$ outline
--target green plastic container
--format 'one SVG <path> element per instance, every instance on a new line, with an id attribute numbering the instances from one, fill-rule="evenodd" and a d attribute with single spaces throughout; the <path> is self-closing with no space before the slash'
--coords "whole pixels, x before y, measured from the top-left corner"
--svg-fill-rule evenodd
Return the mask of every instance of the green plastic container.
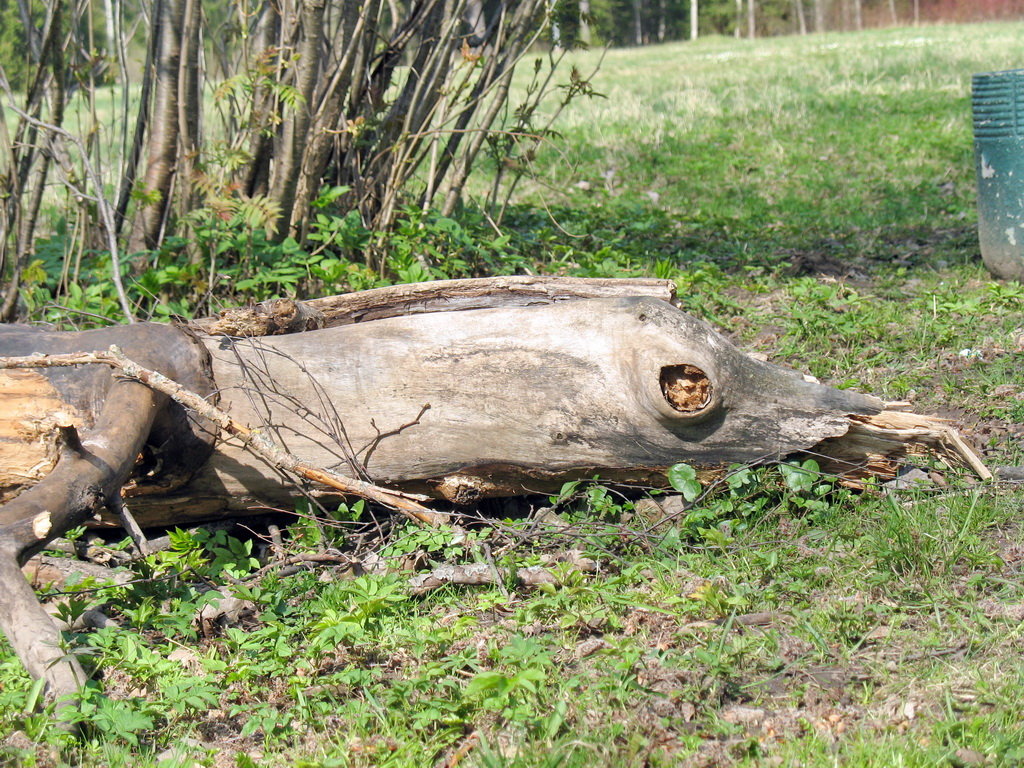
<path id="1" fill-rule="evenodd" d="M 987 268 L 996 277 L 1024 281 L 1024 69 L 975 74 L 972 79 L 972 96 L 975 154 L 978 190 L 979 238 L 982 257 Z"/>

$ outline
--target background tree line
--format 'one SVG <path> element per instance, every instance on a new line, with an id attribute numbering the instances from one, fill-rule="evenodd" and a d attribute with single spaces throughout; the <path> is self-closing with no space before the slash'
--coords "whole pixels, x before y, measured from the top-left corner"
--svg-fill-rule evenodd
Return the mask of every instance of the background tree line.
<path id="1" fill-rule="evenodd" d="M 1019 17 L 1024 11 L 1023 0 L 578 0 L 576 7 L 565 3 L 560 9 L 558 17 L 565 37 L 574 40 L 581 38 L 587 43 L 620 46 L 642 45 L 714 34 L 749 37 L 831 31 L 849 31 L 872 27 L 917 23 L 960 22 Z"/>
<path id="2" fill-rule="evenodd" d="M 830 31 L 844 31 L 899 24 L 978 21 L 1024 16 L 1024 0 L 564 0 L 554 5 L 552 36 L 561 43 L 622 46 L 641 45 L 713 34 L 742 37 Z M 122 35 L 128 35 L 127 46 L 135 53 L 142 44 L 139 27 L 147 21 L 152 5 L 144 0 L 105 0 L 101 3 L 82 3 L 66 8 L 67 22 L 80 26 L 77 35 L 82 44 L 77 51 L 80 64 L 88 61 L 109 74 Z M 44 3 L 21 0 L 0 0 L 0 62 L 13 89 L 23 91 L 33 64 L 33 37 L 28 31 L 42 22 Z M 236 9 L 230 0 L 203 3 L 203 21 L 209 36 L 210 53 L 218 57 L 218 69 L 226 73 L 232 68 L 223 57 L 231 52 L 240 32 Z M 409 0 L 388 0 L 388 13 L 396 19 Z M 125 64 L 138 70 L 142 62 L 130 60 Z"/>

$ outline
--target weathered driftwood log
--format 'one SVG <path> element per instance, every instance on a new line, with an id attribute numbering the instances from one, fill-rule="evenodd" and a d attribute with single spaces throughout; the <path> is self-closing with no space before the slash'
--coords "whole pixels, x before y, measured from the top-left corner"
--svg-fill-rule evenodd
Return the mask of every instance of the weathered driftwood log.
<path id="1" fill-rule="evenodd" d="M 101 349 L 118 342 L 129 358 L 182 348 L 194 354 L 185 387 L 217 395 L 220 407 L 238 421 L 256 428 L 308 464 L 391 487 L 468 503 L 483 497 L 548 491 L 567 479 L 598 476 L 610 481 L 659 483 L 669 465 L 681 460 L 703 467 L 772 460 L 800 450 L 824 450 L 849 464 L 885 474 L 879 458 L 913 443 L 940 447 L 946 433 L 935 421 L 904 414 L 880 417 L 884 404 L 872 397 L 807 382 L 797 373 L 749 358 L 702 323 L 656 299 L 632 298 L 568 302 L 533 308 L 498 309 L 399 317 L 288 335 L 242 339 L 207 337 L 208 363 L 183 331 L 163 325 L 68 334 L 50 334 L 24 329 L 3 329 L 4 351 Z M 143 460 L 125 494 L 142 525 L 176 524 L 266 504 L 288 504 L 297 488 L 282 480 L 279 468 L 252 454 L 241 441 L 224 440 L 212 451 L 213 429 L 175 404 L 159 409 L 160 425 L 144 443 Z M 112 373 L 95 367 L 78 370 L 10 371 L 3 375 L 18 388 L 0 440 L 7 459 L 3 486 L 10 495 L 44 475 L 54 463 L 59 433 L 52 425 L 69 415 L 91 426 Z M 132 428 L 135 414 L 121 413 L 120 429 Z M 18 511 L 0 507 L 0 521 L 11 520 Z"/>
<path id="2" fill-rule="evenodd" d="M 18 566 L 47 541 L 99 514 L 115 522 L 125 498 L 141 525 L 175 524 L 291 502 L 298 490 L 274 452 L 254 455 L 245 443 L 264 442 L 324 474 L 469 504 L 483 497 L 548 491 L 569 479 L 597 477 L 610 481 L 661 483 L 668 466 L 680 461 L 707 468 L 779 459 L 795 452 L 813 451 L 833 457 L 835 469 L 853 475 L 888 473 L 890 462 L 918 448 L 971 458 L 957 436 L 936 420 L 888 411 L 874 397 L 828 388 L 788 370 L 750 358 L 704 324 L 671 306 L 671 284 L 659 280 L 625 283 L 505 277 L 499 281 L 455 282 L 451 300 L 435 285 L 383 291 L 379 312 L 366 296 L 319 301 L 319 309 L 278 303 L 248 313 L 249 326 L 233 325 L 232 334 L 260 330 L 259 313 L 277 316 L 263 330 L 270 333 L 316 327 L 313 331 L 247 337 L 200 335 L 178 327 L 147 324 L 78 333 L 55 333 L 20 327 L 0 327 L 0 354 L 11 367 L 14 357 L 103 351 L 116 344 L 125 358 L 149 369 L 146 374 L 100 365 L 24 368 L 0 370 L 0 609 L 0 623 L 32 674 L 46 677 L 54 693 L 72 692 L 82 671 L 64 658 L 51 623 L 36 601 Z M 225 420 L 210 411 L 208 419 L 140 383 L 161 374 L 201 400 L 216 404 L 234 425 L 227 440 L 218 433 Z M 225 333 L 230 323 L 212 321 L 199 326 Z M 328 309 L 347 322 L 331 326 Z"/>
<path id="3" fill-rule="evenodd" d="M 568 479 L 598 476 L 608 481 L 660 482 L 669 465 L 681 460 L 703 467 L 778 459 L 793 452 L 815 450 L 834 457 L 833 468 L 851 475 L 889 473 L 892 459 L 920 447 L 971 457 L 970 452 L 936 419 L 883 411 L 883 402 L 869 396 L 824 387 L 785 369 L 749 358 L 703 324 L 660 300 L 646 296 L 521 306 L 524 297 L 537 302 L 632 291 L 672 298 L 667 281 L 590 281 L 502 277 L 494 281 L 451 281 L 456 299 L 449 303 L 435 284 L 371 291 L 383 302 L 378 312 L 364 294 L 320 300 L 320 305 L 356 307 L 347 324 L 309 332 L 257 338 L 195 337 L 181 329 L 152 324 L 63 335 L 16 327 L 0 328 L 0 355 L 102 350 L 117 343 L 128 358 L 160 371 L 313 466 L 397 488 L 467 503 L 483 497 L 547 491 Z M 216 427 L 187 409 L 162 399 L 125 494 L 142 525 L 176 524 L 247 509 L 258 504 L 287 504 L 297 489 L 273 466 L 235 439 L 215 443 Z M 93 426 L 115 375 L 100 366 L 73 369 L 8 370 L 0 374 L 0 500 L 10 498 L 50 472 L 58 455 L 60 422 Z M 352 320 L 409 307 L 410 295 L 433 313 L 360 322 Z M 443 312 L 465 296 L 497 306 L 506 298 L 513 308 Z M 121 412 L 117 429 L 140 429 L 135 413 Z M 21 515 L 17 506 L 0 508 L 0 523 Z M 286 302 L 277 302 L 261 313 L 274 316 Z"/>
<path id="4" fill-rule="evenodd" d="M 851 415 L 879 414 L 883 405 L 873 398 L 820 386 L 792 372 L 749 358 L 700 322 L 659 300 L 630 298 L 573 302 L 542 307 L 469 311 L 394 318 L 308 333 L 240 340 L 212 340 L 209 347 L 222 406 L 245 423 L 261 424 L 292 452 L 317 465 L 364 474 L 377 483 L 469 503 L 485 496 L 545 492 L 570 478 L 599 476 L 608 480 L 652 482 L 680 459 L 708 467 L 778 458 L 848 432 Z M 225 444 L 212 456 L 190 485 L 191 492 L 238 506 L 259 498 L 285 504 L 277 472 L 251 457 L 241 446 Z"/>

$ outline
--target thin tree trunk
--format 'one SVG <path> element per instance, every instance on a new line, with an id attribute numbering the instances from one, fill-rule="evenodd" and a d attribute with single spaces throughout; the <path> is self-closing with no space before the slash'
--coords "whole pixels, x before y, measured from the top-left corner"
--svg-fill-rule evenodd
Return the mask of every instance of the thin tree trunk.
<path id="1" fill-rule="evenodd" d="M 483 45 L 486 37 L 487 26 L 483 0 L 467 0 L 463 16 L 465 23 L 469 30 L 469 34 L 467 42 L 470 48 L 478 48 Z"/>
<path id="2" fill-rule="evenodd" d="M 635 45 L 639 46 L 643 45 L 644 41 L 642 18 L 642 0 L 632 0 L 634 41 Z"/>
<path id="3" fill-rule="evenodd" d="M 112 60 L 118 60 L 117 49 L 119 45 L 117 34 L 117 26 L 115 22 L 116 14 L 113 0 L 104 0 L 103 4 L 106 35 L 105 48 L 108 58 Z"/>
<path id="4" fill-rule="evenodd" d="M 298 59 L 295 87 L 302 98 L 294 107 L 291 116 L 286 120 L 279 146 L 275 151 L 276 166 L 274 170 L 271 195 L 280 207 L 280 213 L 276 227 L 276 236 L 282 238 L 288 234 L 290 225 L 294 222 L 293 211 L 301 167 L 302 154 L 307 141 L 315 87 L 320 70 L 319 64 L 321 48 L 323 43 L 325 0 L 303 0 L 301 10 L 300 41 L 297 47 Z"/>
<path id="5" fill-rule="evenodd" d="M 747 0 L 747 22 L 748 38 L 752 39 L 756 39 L 756 0 Z"/>
<path id="6" fill-rule="evenodd" d="M 25 0 L 18 0 L 18 7 L 21 20 L 26 39 L 29 45 L 29 50 L 34 61 L 39 61 L 42 47 L 39 33 L 32 22 L 30 3 Z"/>
<path id="7" fill-rule="evenodd" d="M 426 140 L 432 130 L 429 121 L 436 111 L 451 52 L 438 44 L 439 40 L 455 38 L 462 21 L 462 11 L 457 2 L 425 0 L 415 4 L 404 24 L 388 42 L 383 53 L 377 56 L 369 76 L 351 89 L 348 105 L 349 114 L 361 120 L 378 114 L 378 128 L 364 136 L 348 150 L 340 168 L 344 183 L 351 184 L 358 207 L 365 223 L 377 229 L 387 229 L 392 222 L 394 211 L 391 199 L 400 192 L 394 184 L 403 184 L 420 160 L 413 157 L 413 148 Z M 505 14 L 503 9 L 488 19 L 486 37 L 481 46 L 497 52 L 484 58 L 484 73 L 504 54 L 500 39 L 494 37 L 505 32 Z M 409 73 L 398 97 L 388 106 L 382 96 L 393 85 L 397 68 L 410 54 Z M 353 63 L 354 73 L 368 69 L 367 58 L 372 52 L 372 41 L 366 37 L 368 31 L 361 34 Z M 476 106 L 471 94 L 465 101 L 465 112 L 473 113 Z M 460 86 L 457 81 L 448 84 L 457 92 Z M 478 84 L 486 79 L 486 74 L 478 74 Z M 466 55 L 475 57 L 474 50 L 466 48 Z"/>
<path id="8" fill-rule="evenodd" d="M 442 98 L 440 87 L 444 77 L 444 63 L 428 40 L 445 37 L 451 9 L 440 4 L 423 9 L 418 25 L 421 40 L 416 50 L 412 68 L 418 76 L 409 78 L 382 122 L 380 136 L 385 144 L 400 146 L 400 152 L 376 159 L 375 175 L 386 174 L 389 181 L 374 189 L 364 188 L 361 194 L 362 208 L 382 226 L 389 226 L 394 216 L 398 187 L 393 186 L 402 175 L 414 172 L 412 166 L 414 147 L 425 141 L 424 132 L 431 132 L 430 121 L 434 115 L 443 124 L 445 116 L 437 114 Z M 507 31 L 505 9 L 500 9 L 489 25 L 485 38 L 477 50 L 488 49 L 495 52 L 485 58 L 475 85 L 468 94 L 459 95 L 467 80 L 460 86 L 452 86 L 452 98 L 463 98 L 465 104 L 476 104 L 480 95 L 490 82 L 495 68 L 504 60 L 503 42 Z M 451 132 L 441 151 L 441 159 L 433 166 L 421 204 L 426 209 L 439 188 L 441 179 L 454 160 L 473 110 L 467 108 L 458 113 L 453 122 L 444 126 Z M 389 79 L 398 59 L 394 56 L 388 63 L 388 71 L 374 74 Z M 432 141 L 435 151 L 441 135 L 435 133 Z"/>
<path id="9" fill-rule="evenodd" d="M 13 147 L 7 126 L 7 120 L 0 120 L 0 279 L 6 274 L 7 258 L 10 244 L 8 236 L 11 228 L 19 193 L 15 172 L 16 166 Z M 6 89 L 8 85 L 4 73 L 0 69 L 0 87 Z"/>
<path id="10" fill-rule="evenodd" d="M 814 16 L 815 32 L 820 33 L 824 32 L 826 29 L 825 14 L 825 4 L 826 0 L 814 0 Z"/>
<path id="11" fill-rule="evenodd" d="M 863 27 L 862 0 L 853 0 L 854 27 L 856 31 L 861 31 Z"/>
<path id="12" fill-rule="evenodd" d="M 139 103 L 131 146 L 125 160 L 115 210 L 115 235 L 119 236 L 126 217 L 137 175 L 139 164 L 144 150 L 146 134 L 151 110 L 153 85 L 156 78 L 155 63 L 159 49 L 158 28 L 164 0 L 154 0 L 152 26 L 148 43 L 139 98 Z M 127 76 L 126 69 L 123 65 L 126 60 L 124 41 L 122 39 L 120 47 L 121 51 L 122 75 Z M 123 99 L 127 116 L 130 96 L 126 90 Z"/>
<path id="13" fill-rule="evenodd" d="M 513 72 L 517 59 L 515 51 L 530 37 L 529 19 L 536 10 L 538 4 L 524 1 L 516 10 L 515 18 L 510 22 L 508 39 L 516 42 L 503 57 L 474 88 L 473 99 L 478 102 L 487 90 L 493 87 L 494 91 L 478 122 L 479 130 L 469 140 L 469 146 L 465 148 L 448 185 L 443 211 L 445 215 L 452 215 L 472 167 L 487 138 L 487 133 L 507 100 Z M 456 142 L 446 149 L 446 158 L 454 158 L 454 153 L 472 116 L 466 111 L 458 118 L 456 134 L 452 138 Z"/>
<path id="14" fill-rule="evenodd" d="M 267 194 L 269 187 L 270 167 L 273 150 L 273 139 L 271 129 L 274 106 L 274 95 L 260 79 L 255 86 L 251 97 L 248 151 L 250 159 L 245 171 L 243 185 L 244 193 L 250 197 Z M 253 39 L 253 52 L 246 65 L 258 72 L 270 71 L 277 68 L 278 57 L 276 44 L 281 32 L 281 20 L 279 6 L 274 2 L 266 2 L 263 7 Z"/>
<path id="15" fill-rule="evenodd" d="M 116 87 L 120 95 L 121 111 L 123 119 L 119 121 L 119 147 L 116 179 L 123 180 L 127 173 L 127 162 L 130 150 L 129 139 L 129 117 L 131 113 L 131 84 L 127 64 L 127 42 L 123 27 L 123 6 L 121 0 L 105 0 L 110 4 L 114 34 L 113 49 L 117 64 Z M 149 67 L 151 63 L 150 46 L 147 47 L 145 67 Z M 120 232 L 122 216 L 115 216 L 117 232 Z"/>
<path id="16" fill-rule="evenodd" d="M 657 36 L 658 43 L 663 43 L 666 37 L 667 25 L 667 17 L 666 0 L 658 0 L 658 13 Z"/>
<path id="17" fill-rule="evenodd" d="M 358 7 L 352 2 L 342 8 L 343 17 L 337 36 L 337 44 L 343 55 L 336 65 L 312 118 L 309 140 L 304 149 L 301 168 L 293 204 L 291 223 L 292 231 L 300 234 L 304 232 L 311 202 L 317 193 L 327 171 L 332 151 L 341 154 L 340 145 L 351 143 L 351 135 L 345 132 L 347 128 L 346 97 L 350 95 L 357 63 L 363 60 L 363 48 L 371 44 L 365 34 L 380 6 L 379 2 L 367 2 Z"/>
<path id="18" fill-rule="evenodd" d="M 699 0 L 690 0 L 689 4 L 690 18 L 690 40 L 697 40 L 699 35 Z"/>
<path id="19" fill-rule="evenodd" d="M 737 39 L 741 38 L 742 34 L 743 4 L 743 0 L 735 0 L 736 4 L 736 22 L 734 31 L 734 35 Z"/>
<path id="20" fill-rule="evenodd" d="M 889 0 L 888 4 L 890 15 L 890 20 L 892 25 L 898 25 L 898 17 L 895 4 L 895 0 Z"/>
<path id="21" fill-rule="evenodd" d="M 387 31 L 389 37 L 394 35 L 394 34 L 401 25 L 402 22 L 401 13 L 397 0 L 387 0 L 390 19 L 390 25 Z"/>
<path id="22" fill-rule="evenodd" d="M 178 187 L 181 213 L 186 213 L 192 209 L 196 201 L 196 188 L 192 183 L 193 171 L 200 144 L 200 116 L 201 108 L 199 59 L 201 50 L 201 26 L 202 5 L 200 0 L 185 0 L 181 37 L 182 41 L 178 98 L 180 149 L 178 160 L 178 175 L 183 181 Z"/>
<path id="23" fill-rule="evenodd" d="M 798 25 L 798 31 L 800 35 L 806 35 L 808 31 L 807 29 L 806 18 L 803 4 L 803 0 L 794 0 L 795 13 Z"/>
<path id="24" fill-rule="evenodd" d="M 154 107 L 149 129 L 147 165 L 143 181 L 143 197 L 136 212 L 129 247 L 131 251 L 136 252 L 155 248 L 159 243 L 165 219 L 169 209 L 171 192 L 178 156 L 179 126 L 179 88 L 181 57 L 181 36 L 186 0 L 161 0 L 159 17 L 154 16 L 154 34 L 158 41 L 158 54 L 156 60 Z"/>
<path id="25" fill-rule="evenodd" d="M 20 203 L 15 221 L 15 261 L 13 271 L 5 292 L 3 303 L 0 307 L 0 322 L 12 322 L 17 318 L 22 273 L 33 252 L 31 246 L 41 204 L 50 162 L 49 157 L 42 154 L 33 168 L 28 180 L 27 191 Z"/>
<path id="26" fill-rule="evenodd" d="M 919 0 L 913 0 L 913 22 L 915 26 L 920 25 L 920 4 Z"/>
<path id="27" fill-rule="evenodd" d="M 10 174 L 16 174 L 15 189 L 20 197 L 8 208 L 14 212 L 11 222 L 13 236 L 15 261 L 0 309 L 0 322 L 11 322 L 17 315 L 22 273 L 34 251 L 35 232 L 52 157 L 48 144 L 50 138 L 39 131 L 35 124 L 22 119 L 15 137 Z M 59 126 L 63 123 L 65 94 L 63 85 L 65 76 L 62 19 L 64 10 L 62 0 L 57 0 L 49 6 L 38 48 L 39 55 L 34 76 L 26 98 L 26 109 L 31 118 L 39 118 L 45 96 L 49 102 L 50 124 Z M 32 25 L 25 31 L 30 38 L 38 33 Z"/>

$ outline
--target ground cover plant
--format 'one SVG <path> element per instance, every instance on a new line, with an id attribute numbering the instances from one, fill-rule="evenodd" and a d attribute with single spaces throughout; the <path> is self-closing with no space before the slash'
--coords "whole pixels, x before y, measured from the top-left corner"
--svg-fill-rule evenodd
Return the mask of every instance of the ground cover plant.
<path id="1" fill-rule="evenodd" d="M 68 644 L 98 674 L 80 709 L 84 740 L 72 744 L 37 705 L 40 692 L 7 651 L 0 662 L 0 718 L 6 761 L 29 765 L 755 765 L 1016 765 L 1024 760 L 1021 691 L 1024 544 L 1019 493 L 1011 483 L 981 484 L 951 468 L 925 464 L 896 487 L 850 491 L 819 474 L 812 456 L 762 468 L 735 467 L 714 479 L 677 466 L 672 489 L 647 491 L 571 483 L 557 495 L 486 506 L 438 532 L 396 521 L 355 504 L 317 516 L 308 508 L 232 528 L 172 532 L 168 550 L 130 563 L 127 542 L 78 540 L 128 569 L 131 582 L 105 587 L 95 579 L 50 589 L 60 614 L 71 620 L 96 606 L 121 625 L 68 632 Z M 318 249 L 263 245 L 242 229 L 210 232 L 211 253 L 232 236 L 252 255 L 224 301 L 365 287 L 381 281 L 529 270 L 586 276 L 655 275 L 677 280 L 685 308 L 719 327 L 744 347 L 835 384 L 868 391 L 953 418 L 992 465 L 1019 465 L 1024 392 L 1024 287 L 991 280 L 980 264 L 976 242 L 968 87 L 970 73 L 1016 66 L 1024 55 L 1024 25 L 1004 24 L 921 28 L 750 42 L 720 39 L 607 53 L 592 86 L 605 96 L 574 101 L 563 113 L 558 136 L 532 149 L 534 174 L 521 182 L 496 231 L 472 205 L 450 218 L 412 212 L 390 240 L 388 275 L 365 271 L 356 255 L 370 234 L 325 202 Z M 165 293 L 172 312 L 193 313 L 198 289 L 178 274 L 170 250 L 130 290 Z M 480 586 L 413 587 L 443 565 L 474 567 L 488 576 Z M 117 307 L 97 281 L 78 308 L 113 316 Z M 60 310 L 45 306 L 48 276 L 41 268 L 33 310 L 54 319 Z M 549 582 L 526 587 L 517 571 L 534 567 Z M 573 54 L 580 72 L 592 71 L 600 52 Z M 289 520 L 280 542 L 270 531 Z"/>

